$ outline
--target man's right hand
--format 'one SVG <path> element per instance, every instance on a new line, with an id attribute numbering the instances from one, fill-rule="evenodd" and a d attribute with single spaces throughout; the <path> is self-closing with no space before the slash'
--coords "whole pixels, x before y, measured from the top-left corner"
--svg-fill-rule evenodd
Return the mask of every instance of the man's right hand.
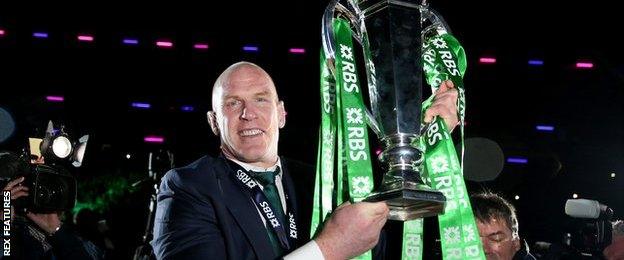
<path id="1" fill-rule="evenodd" d="M 377 244 L 381 229 L 386 222 L 389 210 L 385 202 L 375 202 L 377 203 L 362 202 L 351 204 L 347 202 L 338 207 L 333 213 L 330 218 L 325 224 L 323 229 L 319 235 L 315 240 L 322 252 L 325 259 L 329 260 L 338 259 L 348 259 L 360 255 L 373 247 Z"/>
<path id="2" fill-rule="evenodd" d="M 3 190 L 6 191 L 10 191 L 10 196 L 11 200 L 14 200 L 18 198 L 27 196 L 28 194 L 28 187 L 21 185 L 21 181 L 22 183 L 24 181 L 24 177 L 20 177 L 16 179 L 11 181 L 5 186 Z M 11 220 L 13 219 L 15 210 L 14 209 L 12 205 L 11 207 Z"/>

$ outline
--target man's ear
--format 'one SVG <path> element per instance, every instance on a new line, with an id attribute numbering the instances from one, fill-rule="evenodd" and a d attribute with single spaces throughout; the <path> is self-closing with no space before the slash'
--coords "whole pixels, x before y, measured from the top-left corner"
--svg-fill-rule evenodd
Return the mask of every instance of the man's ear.
<path id="1" fill-rule="evenodd" d="M 512 240 L 513 246 L 513 247 L 515 250 L 515 252 L 519 251 L 521 248 L 522 239 L 518 238 Z"/>
<path id="2" fill-rule="evenodd" d="M 286 120 L 286 115 L 285 106 L 283 101 L 279 101 L 278 106 L 278 114 L 279 124 L 279 128 L 283 128 L 285 126 Z"/>
<path id="3" fill-rule="evenodd" d="M 217 136 L 219 136 L 219 132 L 218 123 L 216 117 L 216 113 L 213 111 L 208 111 L 207 114 L 207 119 L 213 133 Z"/>

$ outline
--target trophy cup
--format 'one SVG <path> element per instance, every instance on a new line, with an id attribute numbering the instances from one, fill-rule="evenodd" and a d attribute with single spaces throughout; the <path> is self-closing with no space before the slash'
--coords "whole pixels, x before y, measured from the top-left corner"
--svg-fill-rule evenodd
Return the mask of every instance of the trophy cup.
<path id="1" fill-rule="evenodd" d="M 323 48 L 330 70 L 335 70 L 335 37 L 332 26 L 334 18 L 341 18 L 349 21 L 354 37 L 364 49 L 364 58 L 366 65 L 374 68 L 373 73 L 367 70 L 367 78 L 372 114 L 367 111 L 368 124 L 377 135 L 384 148 L 379 158 L 385 171 L 381 186 L 363 201 L 385 201 L 390 209 L 389 219 L 404 221 L 443 214 L 446 198 L 442 193 L 433 189 L 424 183 L 420 175 L 423 153 L 418 147 L 418 141 L 425 126 L 421 125 L 422 89 L 426 85 L 423 72 L 422 44 L 429 36 L 446 32 L 447 26 L 440 16 L 423 3 L 419 3 L 414 0 L 349 0 L 345 1 L 333 0 L 324 13 L 322 26 Z M 369 55 L 365 49 L 371 50 Z"/>

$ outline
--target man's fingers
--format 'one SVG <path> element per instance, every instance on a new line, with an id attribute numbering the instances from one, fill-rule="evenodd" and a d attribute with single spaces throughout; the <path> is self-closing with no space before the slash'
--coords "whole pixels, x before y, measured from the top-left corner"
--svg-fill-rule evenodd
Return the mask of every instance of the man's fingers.
<path id="1" fill-rule="evenodd" d="M 360 202 L 360 206 L 362 211 L 363 209 L 369 216 L 377 218 L 381 217 L 385 218 L 387 215 L 388 211 L 388 207 L 385 202 Z"/>
<path id="2" fill-rule="evenodd" d="M 444 93 L 445 92 L 449 90 L 454 88 L 454 85 L 452 81 L 451 80 L 447 80 L 442 82 L 436 92 L 436 94 Z"/>
<path id="3" fill-rule="evenodd" d="M 26 191 L 20 191 L 16 192 L 11 192 L 11 200 L 13 200 L 21 197 L 28 196 L 28 192 Z"/>
<path id="4" fill-rule="evenodd" d="M 336 209 L 336 210 L 342 208 L 346 206 L 351 205 L 350 201 L 347 201 L 339 205 Z"/>
<path id="5" fill-rule="evenodd" d="M 433 121 L 433 118 L 438 115 L 441 115 L 442 113 L 443 106 L 439 105 L 432 105 L 432 106 L 428 108 L 425 112 L 425 117 L 424 119 L 425 123 L 429 123 Z"/>
<path id="6" fill-rule="evenodd" d="M 16 185 L 24 180 L 24 177 L 20 177 L 16 179 L 11 181 L 5 186 L 4 190 L 10 190 Z"/>
<path id="7" fill-rule="evenodd" d="M 26 186 L 17 186 L 15 187 L 14 187 L 10 190 L 13 194 L 13 192 L 23 191 L 27 191 L 30 189 Z"/>

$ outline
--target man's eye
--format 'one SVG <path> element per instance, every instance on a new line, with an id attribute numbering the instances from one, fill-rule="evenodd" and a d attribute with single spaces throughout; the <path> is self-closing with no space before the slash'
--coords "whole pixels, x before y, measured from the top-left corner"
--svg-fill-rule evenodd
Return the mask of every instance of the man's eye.
<path id="1" fill-rule="evenodd" d="M 228 101 L 224 104 L 228 107 L 234 107 L 240 105 L 241 102 L 237 100 L 230 100 L 232 101 Z"/>
<path id="2" fill-rule="evenodd" d="M 266 98 L 260 97 L 255 99 L 257 100 L 255 101 L 262 102 L 266 102 L 269 100 Z"/>
<path id="3" fill-rule="evenodd" d="M 504 236 L 500 235 L 494 235 L 496 236 L 492 236 L 491 235 L 490 240 L 496 242 L 501 242 L 505 240 Z"/>

